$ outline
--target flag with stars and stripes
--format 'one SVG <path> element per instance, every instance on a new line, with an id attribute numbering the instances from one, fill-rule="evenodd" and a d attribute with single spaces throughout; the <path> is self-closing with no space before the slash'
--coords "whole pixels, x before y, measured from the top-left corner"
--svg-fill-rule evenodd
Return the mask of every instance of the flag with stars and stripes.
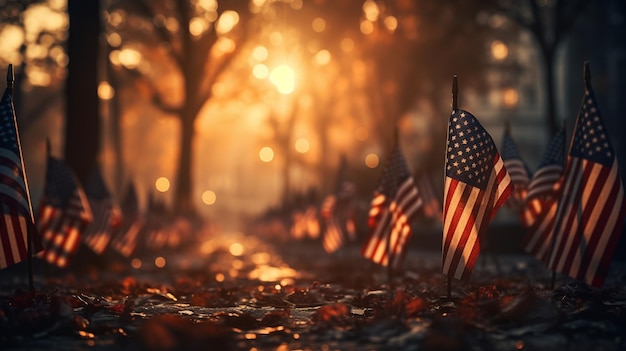
<path id="1" fill-rule="evenodd" d="M 391 267 L 398 268 L 402 262 L 406 253 L 406 245 L 412 234 L 410 223 L 423 203 L 399 146 L 396 143 L 390 155 L 382 175 L 381 181 L 374 195 L 369 212 L 368 223 L 371 233 L 361 250 L 362 255 L 376 263 L 387 267 L 391 261 Z"/>
<path id="2" fill-rule="evenodd" d="M 77 250 L 83 233 L 86 227 L 92 220 L 92 213 L 86 196 L 82 187 L 66 163 L 60 160 L 48 155 L 44 191 L 38 212 L 37 227 L 42 239 L 43 251 L 39 253 L 39 257 L 54 265 L 61 267 L 66 267 L 71 257 Z"/>
<path id="3" fill-rule="evenodd" d="M 99 169 L 95 169 L 92 173 L 85 186 L 85 192 L 91 209 L 93 214 L 93 220 L 85 229 L 83 240 L 84 244 L 97 254 L 102 254 L 108 246 L 114 230 L 121 225 L 122 215 L 120 208 L 114 201 L 111 194 L 106 185 L 102 175 Z"/>
<path id="4" fill-rule="evenodd" d="M 10 90 L 6 88 L 0 102 L 0 206 L 2 213 L 0 221 L 0 269 L 15 264 L 28 258 L 28 232 L 34 240 L 36 235 L 21 154 L 14 107 Z M 40 248 L 35 248 L 34 253 Z"/>
<path id="5" fill-rule="evenodd" d="M 145 222 L 139 208 L 139 200 L 133 183 L 130 184 L 121 203 L 121 208 L 123 215 L 123 221 L 116 234 L 111 240 L 110 245 L 115 251 L 125 257 L 130 257 L 135 251 L 138 245 L 139 240 L 145 226 Z"/>
<path id="6" fill-rule="evenodd" d="M 592 89 L 588 86 L 585 90 L 583 102 L 578 114 L 565 169 L 562 177 L 557 209 L 553 232 L 554 236 L 548 267 L 556 271 L 598 287 L 603 285 L 620 236 L 626 212 L 623 186 L 618 170 L 618 164 L 605 127 L 600 115 Z"/>
<path id="7" fill-rule="evenodd" d="M 550 142 L 534 176 L 529 184 L 527 196 L 522 215 L 522 223 L 529 230 L 524 238 L 522 245 L 525 251 L 533 255 L 540 260 L 547 263 L 547 255 L 551 240 L 551 233 L 557 204 L 555 198 L 557 194 L 559 185 L 559 180 L 562 174 L 565 157 L 565 130 L 563 126 L 554 136 Z"/>
<path id="8" fill-rule="evenodd" d="M 529 169 L 520 154 L 516 144 L 513 139 L 507 125 L 503 138 L 501 156 L 505 167 L 511 178 L 513 186 L 513 192 L 506 202 L 507 206 L 512 208 L 519 209 L 522 207 L 527 192 L 527 188 L 530 180 Z"/>
<path id="9" fill-rule="evenodd" d="M 444 218 L 442 248 L 442 269 L 444 274 L 459 279 L 466 279 L 470 276 L 480 251 L 480 241 L 486 234 L 488 224 L 513 191 L 513 185 L 510 177 L 491 137 L 473 115 L 466 111 L 457 108 L 450 117 L 446 156 L 444 198 Z"/>
<path id="10" fill-rule="evenodd" d="M 348 241 L 354 241 L 356 238 L 356 229 L 354 221 L 355 201 L 355 185 L 349 181 L 345 181 L 340 184 L 340 189 L 334 194 L 328 195 L 322 204 L 320 211 L 324 224 L 324 234 L 322 244 L 326 252 L 330 253 L 336 251 Z"/>

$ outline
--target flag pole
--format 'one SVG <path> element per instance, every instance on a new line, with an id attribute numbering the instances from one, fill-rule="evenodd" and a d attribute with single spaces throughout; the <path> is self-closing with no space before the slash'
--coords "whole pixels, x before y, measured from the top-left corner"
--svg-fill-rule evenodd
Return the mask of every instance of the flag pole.
<path id="1" fill-rule="evenodd" d="M 34 219 L 33 210 L 29 188 L 26 173 L 25 165 L 23 157 L 19 131 L 17 123 L 17 118 L 14 112 L 14 121 L 17 146 L 19 154 L 27 201 L 29 208 L 31 223 L 31 225 L 27 226 L 27 244 L 28 266 L 28 273 L 29 289 L 34 292 L 33 263 L 33 241 Z M 13 65 L 9 63 L 7 74 L 7 88 L 10 95 L 12 104 L 13 104 L 13 97 L 14 83 L 15 81 Z M 12 109 L 16 109 L 13 105 Z"/>
<path id="2" fill-rule="evenodd" d="M 393 266 L 391 258 L 392 254 L 391 243 L 391 233 L 386 237 L 387 259 L 387 277 L 390 290 L 391 291 L 393 280 Z M 399 148 L 399 135 L 397 123 L 394 127 L 393 142 L 392 153 L 395 148 Z"/>
<path id="3" fill-rule="evenodd" d="M 452 85 L 452 111 L 453 113 L 457 110 L 458 106 L 458 80 L 457 75 L 454 75 Z M 447 298 L 450 299 L 452 298 L 452 278 L 448 273 L 447 278 Z M 444 184 L 446 184 L 446 175 L 446 171 L 444 166 Z M 446 141 L 449 137 L 449 128 L 446 128 L 446 134 L 447 132 Z M 443 158 L 445 160 L 447 156 Z"/>

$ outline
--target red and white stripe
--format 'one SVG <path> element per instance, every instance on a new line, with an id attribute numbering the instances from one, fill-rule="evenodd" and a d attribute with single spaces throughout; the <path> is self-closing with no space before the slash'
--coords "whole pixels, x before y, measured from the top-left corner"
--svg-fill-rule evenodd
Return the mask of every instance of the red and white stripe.
<path id="1" fill-rule="evenodd" d="M 412 177 L 408 177 L 399 187 L 394 199 L 388 199 L 381 193 L 376 194 L 372 202 L 372 206 L 370 210 L 368 223 L 374 229 L 361 251 L 362 255 L 376 263 L 387 266 L 391 258 L 392 267 L 398 267 L 401 263 L 405 254 L 406 245 L 412 234 L 410 222 L 413 218 L 421 206 L 423 202 L 415 185 Z"/>
<path id="2" fill-rule="evenodd" d="M 466 279 L 470 276 L 480 251 L 480 238 L 485 234 L 488 224 L 496 213 L 497 209 L 503 205 L 513 190 L 513 184 L 500 156 L 496 153 L 494 159 L 494 167 L 489 177 L 488 184 L 485 190 L 472 186 L 460 181 L 447 177 L 444 192 L 444 223 L 442 247 L 442 269 L 444 274 L 459 279 Z"/>
<path id="3" fill-rule="evenodd" d="M 609 167 L 591 161 L 570 156 L 565 175 L 561 200 L 557 214 L 555 245 L 549 260 L 549 268 L 575 278 L 583 280 L 592 286 L 602 286 L 605 278 L 622 229 L 626 207 L 624 201 L 624 190 L 619 175 L 616 161 Z"/>

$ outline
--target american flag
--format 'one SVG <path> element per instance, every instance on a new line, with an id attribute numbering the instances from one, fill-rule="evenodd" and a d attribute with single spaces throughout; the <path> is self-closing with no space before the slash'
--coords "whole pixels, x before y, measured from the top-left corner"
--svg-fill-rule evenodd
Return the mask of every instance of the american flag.
<path id="1" fill-rule="evenodd" d="M 530 199 L 538 197 L 553 196 L 555 192 L 554 187 L 558 181 L 562 173 L 565 160 L 565 129 L 561 128 L 553 137 L 549 144 L 547 149 L 528 187 L 527 199 Z"/>
<path id="2" fill-rule="evenodd" d="M 419 194 L 404 158 L 398 145 L 396 143 L 390 155 L 382 175 L 381 181 L 374 195 L 369 212 L 368 225 L 372 231 L 368 239 L 364 244 L 361 251 L 362 255 L 376 263 L 386 266 L 391 262 L 391 267 L 398 268 L 402 262 L 406 252 L 406 245 L 412 234 L 410 222 L 422 205 L 423 201 Z"/>
<path id="3" fill-rule="evenodd" d="M 499 207 L 501 207 L 513 191 L 513 185 L 510 177 L 491 137 L 471 113 L 459 109 L 453 111 L 449 121 L 449 131 L 446 155 L 446 178 L 444 190 L 444 219 L 442 249 L 442 267 L 443 273 L 458 279 L 466 279 L 470 276 L 480 251 L 480 240 L 486 233 L 487 227 Z"/>
<path id="4" fill-rule="evenodd" d="M 143 219 L 139 211 L 139 202 L 134 185 L 131 182 L 121 203 L 121 207 L 123 215 L 123 221 L 116 235 L 111 239 L 110 246 L 118 253 L 125 257 L 130 257 L 136 249 L 139 239 L 145 224 Z"/>
<path id="5" fill-rule="evenodd" d="M 62 267 L 67 267 L 70 258 L 78 248 L 83 231 L 93 218 L 86 195 L 68 166 L 62 161 L 48 155 L 44 195 L 41 199 L 38 215 L 37 226 L 42 238 L 44 250 L 39 254 L 41 258 L 52 264 Z"/>
<path id="6" fill-rule="evenodd" d="M 552 231 L 558 204 L 556 200 L 557 192 L 560 184 L 559 180 L 562 174 L 565 157 L 565 129 L 561 128 L 553 138 L 550 143 L 545 153 L 537 171 L 530 183 L 527 197 L 527 201 L 524 210 L 524 223 L 529 229 L 523 241 L 523 246 L 525 250 L 540 260 L 547 264 L 549 259 L 550 248 L 552 241 Z"/>
<path id="7" fill-rule="evenodd" d="M 501 156 L 505 167 L 511 178 L 513 185 L 513 192 L 506 202 L 507 206 L 518 209 L 523 205 L 526 195 L 527 189 L 530 179 L 528 167 L 522 158 L 507 126 L 503 137 L 502 150 Z"/>
<path id="8" fill-rule="evenodd" d="M 85 192 L 93 213 L 93 220 L 86 228 L 83 237 L 84 244 L 97 254 L 103 254 L 109 243 L 114 230 L 121 225 L 122 217 L 121 211 L 119 207 L 113 200 L 112 196 L 107 187 L 99 169 L 95 169 L 92 173 L 85 186 Z"/>
<path id="9" fill-rule="evenodd" d="M 0 221 L 0 269 L 17 263 L 28 258 L 28 248 L 27 243 L 29 230 L 33 239 L 35 238 L 35 231 L 27 187 L 24 174 L 14 108 L 10 89 L 6 88 L 0 103 L 0 205 L 2 213 Z"/>
<path id="10" fill-rule="evenodd" d="M 336 251 L 347 241 L 354 241 L 356 238 L 356 232 L 354 220 L 355 200 L 355 188 L 354 184 L 348 181 L 343 181 L 340 187 L 336 194 L 329 195 L 324 201 L 321 207 L 321 215 L 324 220 L 324 227 L 323 248 L 329 253 Z"/>
<path id="11" fill-rule="evenodd" d="M 624 199 L 624 190 L 618 170 L 618 164 L 592 90 L 589 86 L 585 91 L 582 105 L 579 111 L 563 176 L 554 228 L 554 245 L 551 250 L 548 266 L 553 270 L 584 281 L 591 285 L 599 287 L 603 285 L 620 236 L 626 210 Z"/>
<path id="12" fill-rule="evenodd" d="M 423 205 L 421 209 L 421 212 L 425 218 L 433 219 L 442 224 L 443 217 L 442 208 L 442 197 L 443 191 L 441 182 L 435 183 L 429 173 L 424 171 L 417 176 L 416 185 L 420 192 L 420 196 L 423 200 Z"/>

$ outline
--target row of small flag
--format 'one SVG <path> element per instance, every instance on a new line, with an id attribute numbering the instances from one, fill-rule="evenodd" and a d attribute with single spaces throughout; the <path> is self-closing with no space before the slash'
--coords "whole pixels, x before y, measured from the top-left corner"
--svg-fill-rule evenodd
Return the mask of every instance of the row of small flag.
<path id="1" fill-rule="evenodd" d="M 188 231 L 177 221 L 172 220 L 167 223 L 166 208 L 153 199 L 149 200 L 147 215 L 140 213 L 138 200 L 134 186 L 130 185 L 120 207 L 115 203 L 99 170 L 95 170 L 83 187 L 65 162 L 50 155 L 49 145 L 44 190 L 37 211 L 33 211 L 24 170 L 12 96 L 12 87 L 8 86 L 0 102 L 0 205 L 2 209 L 0 224 L 0 269 L 27 259 L 33 255 L 59 267 L 66 267 L 82 243 L 98 255 L 110 248 L 124 257 L 132 256 L 141 241 L 150 248 L 176 247 Z"/>
<path id="2" fill-rule="evenodd" d="M 489 134 L 471 113 L 454 107 L 449 119 L 446 152 L 444 189 L 441 198 L 435 195 L 430 184 L 414 181 L 397 141 L 391 151 L 371 203 L 368 218 L 369 236 L 360 250 L 363 256 L 383 266 L 400 267 L 406 255 L 407 244 L 412 235 L 411 221 L 422 211 L 431 215 L 440 208 L 442 212 L 442 272 L 451 278 L 469 279 L 485 239 L 487 227 L 500 207 L 505 205 L 519 212 L 521 223 L 527 232 L 521 244 L 525 250 L 544 263 L 551 271 L 561 273 L 595 286 L 603 285 L 620 237 L 626 211 L 623 186 L 618 171 L 617 161 L 591 87 L 586 78 L 584 97 L 574 128 L 569 152 L 565 154 L 565 125 L 554 135 L 534 175 L 521 157 L 507 127 L 504 134 L 501 155 Z M 329 223 L 331 230 L 325 230 L 324 247 L 332 252 L 347 238 L 353 237 L 352 233 L 342 234 L 336 218 Z M 326 208 L 324 217 L 331 218 L 332 208 Z M 340 191 L 335 196 L 338 200 L 342 196 Z"/>

